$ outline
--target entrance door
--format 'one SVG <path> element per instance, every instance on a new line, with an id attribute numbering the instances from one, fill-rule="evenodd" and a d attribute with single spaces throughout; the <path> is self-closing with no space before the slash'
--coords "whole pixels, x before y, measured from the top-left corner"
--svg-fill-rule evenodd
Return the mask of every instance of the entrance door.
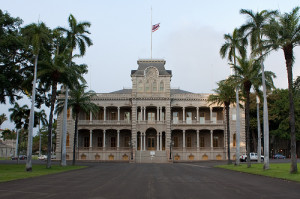
<path id="1" fill-rule="evenodd" d="M 155 150 L 155 137 L 148 137 L 147 142 L 147 149 L 150 150 Z"/>

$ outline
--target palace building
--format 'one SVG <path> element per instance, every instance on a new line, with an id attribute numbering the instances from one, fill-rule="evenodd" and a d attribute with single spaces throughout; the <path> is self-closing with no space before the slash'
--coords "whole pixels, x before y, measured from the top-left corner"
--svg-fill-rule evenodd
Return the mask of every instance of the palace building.
<path id="1" fill-rule="evenodd" d="M 132 89 L 124 89 L 108 93 L 99 93 L 91 100 L 100 107 L 99 112 L 95 115 L 88 113 L 81 112 L 79 116 L 78 129 L 78 149 L 76 153 L 77 160 L 104 161 L 127 161 L 139 163 L 148 163 L 152 162 L 161 163 L 176 161 L 224 160 L 227 159 L 227 141 L 224 107 L 211 104 L 207 102 L 208 94 L 194 93 L 178 89 L 171 89 L 171 83 L 172 71 L 165 69 L 166 61 L 161 59 L 141 59 L 137 61 L 138 66 L 137 70 L 131 70 Z M 236 145 L 236 120 L 235 108 L 231 106 L 230 113 L 230 134 L 231 159 L 235 159 Z M 72 159 L 73 151 L 74 128 L 75 123 L 69 110 L 68 115 L 67 138 L 66 142 L 67 148 L 67 159 Z M 58 114 L 58 118 L 56 150 L 58 159 L 60 159 L 62 122 L 62 114 Z M 244 113 L 242 109 L 240 114 L 241 122 L 240 143 L 241 153 L 245 150 L 245 140 Z"/>

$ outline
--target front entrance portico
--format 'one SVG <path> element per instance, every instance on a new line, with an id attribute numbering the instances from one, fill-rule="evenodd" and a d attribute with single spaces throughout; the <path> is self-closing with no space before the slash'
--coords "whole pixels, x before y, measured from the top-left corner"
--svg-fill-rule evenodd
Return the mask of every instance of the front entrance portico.
<path id="1" fill-rule="evenodd" d="M 146 150 L 153 151 L 157 149 L 158 148 L 157 145 L 157 132 L 154 128 L 150 128 L 146 130 L 146 142 L 147 140 Z"/>

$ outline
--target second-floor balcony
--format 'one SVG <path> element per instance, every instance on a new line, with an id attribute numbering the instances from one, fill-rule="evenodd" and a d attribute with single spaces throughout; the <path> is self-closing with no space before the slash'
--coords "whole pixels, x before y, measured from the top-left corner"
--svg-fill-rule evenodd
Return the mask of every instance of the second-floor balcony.
<path id="1" fill-rule="evenodd" d="M 222 120 L 198 120 L 200 121 L 194 120 L 184 120 L 186 121 L 180 120 L 173 120 L 172 119 L 171 124 L 176 125 L 187 125 L 191 124 L 200 125 L 209 125 L 220 124 L 224 124 L 224 121 Z"/>
<path id="2" fill-rule="evenodd" d="M 131 120 L 79 120 L 78 123 L 80 125 L 90 125 L 105 124 L 114 124 L 118 125 L 116 124 L 123 125 L 131 125 Z"/>

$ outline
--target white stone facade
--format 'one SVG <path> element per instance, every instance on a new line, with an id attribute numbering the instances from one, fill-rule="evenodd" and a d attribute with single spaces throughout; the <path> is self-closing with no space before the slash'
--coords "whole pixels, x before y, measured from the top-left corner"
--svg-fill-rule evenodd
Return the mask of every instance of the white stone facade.
<path id="1" fill-rule="evenodd" d="M 210 94 L 198 94 L 185 91 L 178 89 L 171 89 L 170 82 L 171 82 L 172 72 L 165 69 L 165 60 L 161 60 L 145 59 L 146 60 L 138 60 L 138 70 L 131 71 L 132 85 L 132 89 L 125 89 L 110 93 L 100 93 L 92 99 L 100 108 L 98 115 L 80 113 L 78 126 L 79 130 L 78 149 L 76 156 L 78 160 L 111 161 L 154 162 L 187 161 L 214 160 L 222 160 L 227 159 L 227 148 L 225 128 L 225 117 L 223 107 L 211 105 L 206 101 Z M 67 156 L 67 160 L 72 158 L 74 131 L 74 121 L 68 112 Z M 231 148 L 231 158 L 235 160 L 235 121 L 236 115 L 230 112 L 230 126 L 231 134 L 230 138 Z M 58 127 L 57 142 L 56 146 L 57 158 L 60 158 L 61 145 L 62 115 L 58 115 Z M 241 151 L 245 151 L 245 142 L 244 113 L 242 109 L 240 117 L 242 122 L 241 127 Z M 230 110 L 235 110 L 232 106 Z"/>

